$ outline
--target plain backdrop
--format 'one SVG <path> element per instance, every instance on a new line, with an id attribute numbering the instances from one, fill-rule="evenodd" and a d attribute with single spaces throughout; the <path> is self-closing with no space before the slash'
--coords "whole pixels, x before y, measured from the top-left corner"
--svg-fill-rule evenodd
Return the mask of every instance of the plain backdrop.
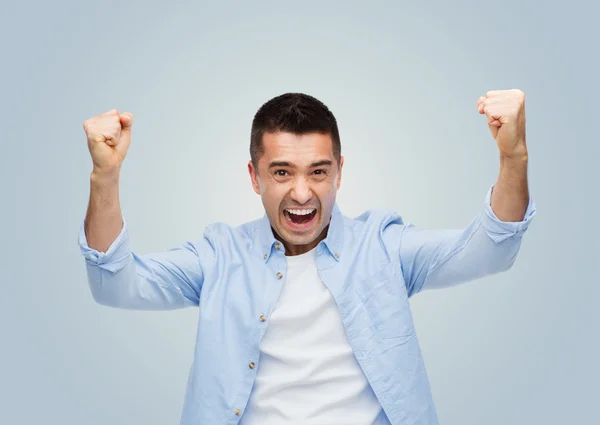
<path id="1" fill-rule="evenodd" d="M 526 234 L 517 262 L 510 271 L 453 288 L 421 293 L 411 301 L 441 425 L 596 424 L 600 349 L 598 341 L 600 282 L 598 275 L 598 117 L 598 7 L 595 2 L 479 1 L 425 2 L 243 2 L 67 1 L 4 2 L 0 16 L 1 179 L 0 424 L 176 424 L 179 420 L 196 331 L 196 309 L 162 312 L 125 311 L 98 306 L 91 297 L 77 237 L 88 204 L 91 163 L 82 124 L 86 119 L 113 108 L 135 114 L 132 145 L 122 171 L 121 203 L 130 227 L 132 248 L 138 253 L 159 252 L 201 236 L 205 225 L 218 220 L 236 225 L 263 215 L 261 200 L 252 190 L 246 168 L 252 117 L 260 105 L 278 94 L 295 91 L 314 95 L 330 107 L 338 119 L 345 165 L 338 203 L 348 217 L 376 207 L 397 210 L 405 220 L 423 228 L 465 227 L 483 206 L 486 191 L 496 180 L 499 162 L 496 145 L 474 103 L 489 90 L 520 88 L 526 94 L 530 187 L 539 211 Z"/>

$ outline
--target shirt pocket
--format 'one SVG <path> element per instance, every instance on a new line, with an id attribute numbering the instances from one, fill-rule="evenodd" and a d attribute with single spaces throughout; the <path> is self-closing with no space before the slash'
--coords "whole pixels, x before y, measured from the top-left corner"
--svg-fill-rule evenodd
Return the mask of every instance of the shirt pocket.
<path id="1" fill-rule="evenodd" d="M 356 282 L 355 289 L 371 320 L 375 329 L 385 339 L 404 337 L 411 337 L 414 333 L 414 326 L 403 280 L 392 274 L 388 265 L 369 275 L 358 277 Z"/>

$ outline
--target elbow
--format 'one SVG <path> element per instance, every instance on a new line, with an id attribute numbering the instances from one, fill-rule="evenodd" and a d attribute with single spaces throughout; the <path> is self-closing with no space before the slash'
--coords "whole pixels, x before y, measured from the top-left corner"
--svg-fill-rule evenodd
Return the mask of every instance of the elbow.
<path id="1" fill-rule="evenodd" d="M 127 267 L 114 271 L 111 271 L 104 268 L 93 265 L 88 265 L 88 285 L 90 289 L 93 300 L 98 304 L 103 306 L 124 309 L 135 309 L 136 303 L 138 297 L 135 291 L 136 285 L 132 282 L 131 269 Z"/>
<path id="2" fill-rule="evenodd" d="M 93 299 L 98 305 L 115 307 L 116 299 L 112 293 L 110 283 L 105 281 L 104 274 L 106 271 L 94 264 L 87 264 L 87 282 Z"/>
<path id="3" fill-rule="evenodd" d="M 498 245 L 498 249 L 491 253 L 489 264 L 489 274 L 496 274 L 500 273 L 505 272 L 511 269 L 515 263 L 519 252 L 520 244 L 513 244 L 503 248 Z"/>
<path id="4" fill-rule="evenodd" d="M 495 271 L 495 273 L 499 273 L 506 272 L 512 268 L 515 262 L 516 258 L 516 256 L 512 256 L 514 257 L 506 258 L 502 259 L 502 261 L 499 261 L 498 265 Z"/>
<path id="5" fill-rule="evenodd" d="M 90 286 L 92 297 L 94 302 L 102 306 L 117 308 L 126 308 L 122 301 L 122 298 L 115 296 L 115 294 L 107 290 L 100 285 L 90 282 Z"/>
<path id="6" fill-rule="evenodd" d="M 121 278 L 117 278 L 110 272 L 95 267 L 92 271 L 95 273 L 88 274 L 88 285 L 93 299 L 97 304 L 108 307 L 128 309 L 131 301 L 126 290 L 129 286 L 126 279 Z"/>

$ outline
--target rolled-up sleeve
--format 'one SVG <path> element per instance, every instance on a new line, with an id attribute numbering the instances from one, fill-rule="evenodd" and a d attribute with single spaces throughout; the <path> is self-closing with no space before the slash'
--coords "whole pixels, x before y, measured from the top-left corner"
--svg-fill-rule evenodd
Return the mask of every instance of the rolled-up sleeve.
<path id="1" fill-rule="evenodd" d="M 117 308 L 139 310 L 170 310 L 193 306 L 198 306 L 200 294 L 206 273 L 215 265 L 215 248 L 205 233 L 204 238 L 194 242 L 187 242 L 178 247 L 169 249 L 163 252 L 139 255 L 131 250 L 127 223 L 124 218 L 121 232 L 104 253 L 89 247 L 83 224 L 80 229 L 78 241 L 81 252 L 85 259 L 88 283 L 94 299 L 99 304 Z"/>
<path id="2" fill-rule="evenodd" d="M 536 208 L 534 200 L 530 197 L 526 211 L 522 220 L 517 222 L 509 222 L 501 221 L 492 210 L 491 203 L 491 197 L 493 189 L 492 185 L 488 190 L 485 200 L 482 218 L 482 224 L 490 238 L 498 243 L 515 236 L 521 236 L 527 229 L 536 212 Z"/>
<path id="3" fill-rule="evenodd" d="M 418 228 L 412 224 L 404 224 L 399 216 L 396 220 L 388 224 L 385 230 L 387 244 L 397 244 L 403 276 L 409 297 L 423 290 L 448 287 L 507 270 L 512 267 L 520 247 L 523 236 L 536 213 L 535 203 L 531 197 L 522 221 L 516 222 L 503 222 L 495 215 L 491 207 L 491 194 L 494 186 L 490 186 L 482 209 L 466 228 L 456 229 L 428 230 Z"/>
<path id="4" fill-rule="evenodd" d="M 130 259 L 131 254 L 130 249 L 127 223 L 124 217 L 121 231 L 117 237 L 109 247 L 106 252 L 102 252 L 89 247 L 85 232 L 84 223 L 81 224 L 78 241 L 80 249 L 87 263 L 112 272 L 116 272 L 124 267 Z"/>

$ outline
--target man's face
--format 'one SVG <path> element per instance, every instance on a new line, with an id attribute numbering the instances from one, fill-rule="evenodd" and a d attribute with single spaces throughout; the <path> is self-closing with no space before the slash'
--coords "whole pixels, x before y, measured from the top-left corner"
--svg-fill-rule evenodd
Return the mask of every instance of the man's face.
<path id="1" fill-rule="evenodd" d="M 299 135 L 283 132 L 278 133 L 264 133 L 263 138 L 263 147 L 264 153 L 258 162 L 256 171 L 250 160 L 248 167 L 254 191 L 261 196 L 264 208 L 277 237 L 284 243 L 287 255 L 297 255 L 309 251 L 325 238 L 337 192 L 340 186 L 343 157 L 341 157 L 339 167 L 333 155 L 333 144 L 330 135 L 314 133 Z"/>

